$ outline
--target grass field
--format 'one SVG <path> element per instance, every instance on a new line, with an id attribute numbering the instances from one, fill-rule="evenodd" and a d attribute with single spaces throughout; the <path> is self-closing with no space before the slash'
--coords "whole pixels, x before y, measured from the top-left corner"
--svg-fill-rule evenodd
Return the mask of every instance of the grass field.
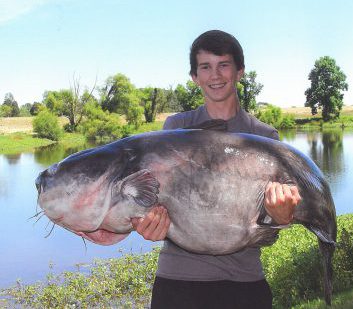
<path id="1" fill-rule="evenodd" d="M 0 134 L 9 134 L 18 132 L 31 133 L 32 131 L 32 121 L 34 117 L 0 117 Z M 61 117 L 59 121 L 62 126 L 68 122 L 67 118 L 63 117 Z"/>

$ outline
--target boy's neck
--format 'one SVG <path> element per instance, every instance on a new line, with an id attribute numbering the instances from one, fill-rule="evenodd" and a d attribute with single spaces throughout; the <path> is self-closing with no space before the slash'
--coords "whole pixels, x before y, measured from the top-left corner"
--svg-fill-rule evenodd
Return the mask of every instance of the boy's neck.
<path id="1" fill-rule="evenodd" d="M 224 102 L 219 102 L 205 103 L 205 106 L 209 115 L 212 119 L 219 119 L 228 120 L 234 117 L 239 112 L 240 106 L 239 101 L 237 100 L 232 100 L 234 101 Z"/>

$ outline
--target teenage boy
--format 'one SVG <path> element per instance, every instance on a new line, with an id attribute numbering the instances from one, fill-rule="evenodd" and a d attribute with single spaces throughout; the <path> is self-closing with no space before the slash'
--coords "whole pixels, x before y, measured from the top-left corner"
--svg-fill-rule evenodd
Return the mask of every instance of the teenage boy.
<path id="1" fill-rule="evenodd" d="M 159 257 L 158 267 L 152 293 L 152 309 L 165 309 L 246 308 L 272 308 L 272 295 L 269 285 L 265 279 L 260 259 L 260 248 L 247 248 L 233 254 L 218 256 L 195 254 L 184 250 L 166 238 Z M 204 98 L 204 105 L 193 111 L 184 112 L 168 117 L 165 122 L 164 129 L 176 129 L 199 124 L 207 120 L 220 119 L 227 121 L 228 131 L 248 133 L 260 135 L 279 140 L 278 132 L 273 128 L 261 122 L 247 113 L 241 108 L 237 94 L 236 85 L 244 74 L 244 58 L 242 48 L 237 40 L 230 34 L 217 30 L 212 30 L 202 34 L 193 42 L 190 52 L 190 74 L 193 80 L 202 90 Z M 279 224 L 287 224 L 291 222 L 295 206 L 299 203 L 301 199 L 296 187 L 273 182 L 268 184 L 265 193 L 265 208 L 270 219 Z M 151 210 L 145 218 L 133 220 L 134 227 L 144 238 L 155 241 L 165 239 L 170 222 L 167 212 L 162 206 L 157 206 Z"/>

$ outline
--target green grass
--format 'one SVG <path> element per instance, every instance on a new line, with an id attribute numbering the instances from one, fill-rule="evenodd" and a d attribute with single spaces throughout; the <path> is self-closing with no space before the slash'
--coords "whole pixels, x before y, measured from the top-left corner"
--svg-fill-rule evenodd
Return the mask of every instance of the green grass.
<path id="1" fill-rule="evenodd" d="M 143 123 L 137 130 L 133 130 L 135 131 L 131 134 L 136 134 L 141 133 L 153 131 L 162 130 L 163 126 L 163 122 L 161 121 L 156 121 L 152 123 Z"/>
<path id="2" fill-rule="evenodd" d="M 51 145 L 57 143 L 48 139 L 38 138 L 31 134 L 25 133 L 11 133 L 13 134 L 0 135 L 0 154 L 5 154 L 5 155 L 21 153 L 22 152 L 33 152 L 35 148 Z M 77 147 L 85 144 L 86 140 L 82 134 L 72 133 L 65 133 L 62 138 L 59 142 L 61 144 L 66 148 L 71 147 Z"/>
<path id="3" fill-rule="evenodd" d="M 293 307 L 292 309 L 352 309 L 353 307 L 353 289 L 351 290 L 332 295 L 334 296 L 333 297 L 332 306 L 327 306 L 325 302 L 321 299 L 310 301 L 305 302 Z"/>
<path id="4" fill-rule="evenodd" d="M 28 152 L 32 150 L 37 147 L 46 146 L 53 143 L 53 141 L 46 139 L 42 139 L 34 137 L 30 134 L 24 133 L 11 133 L 13 134 L 0 135 L 0 154 L 14 154 L 22 152 Z"/>
<path id="5" fill-rule="evenodd" d="M 35 137 L 35 135 L 28 133 L 12 133 L 10 134 L 0 134 L 0 154 L 15 154 L 23 152 L 33 152 L 35 148 L 57 143 L 48 139 L 44 139 Z M 73 147 L 79 147 L 87 143 L 86 139 L 82 134 L 78 133 L 64 133 L 62 137 L 58 143 L 61 144 L 66 148 Z M 145 123 L 140 126 L 137 130 L 132 130 L 134 131 L 130 134 L 134 134 L 152 131 L 161 130 L 164 122 L 158 121 L 160 122 L 149 123 Z"/>

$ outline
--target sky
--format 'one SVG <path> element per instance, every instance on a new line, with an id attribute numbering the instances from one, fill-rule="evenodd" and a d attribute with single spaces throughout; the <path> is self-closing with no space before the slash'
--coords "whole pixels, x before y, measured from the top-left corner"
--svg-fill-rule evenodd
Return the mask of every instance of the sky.
<path id="1" fill-rule="evenodd" d="M 353 0 L 295 0 L 291 1 L 281 0 L 220 0 L 216 1 L 182 0 L 175 1 L 159 0 L 0 0 L 0 103 L 2 103 L 6 93 L 11 92 L 20 105 L 42 100 L 44 91 L 70 88 L 74 78 L 79 80 L 82 87 L 102 86 L 107 78 L 118 73 L 125 74 L 136 87 L 150 86 L 167 88 L 186 83 L 189 78 L 189 49 L 194 39 L 206 30 L 217 29 L 231 33 L 238 39 L 244 50 L 246 71 L 256 70 L 258 80 L 264 87 L 256 101 L 270 103 L 281 107 L 304 106 L 305 100 L 304 92 L 311 85 L 308 76 L 316 60 L 324 56 L 332 56 L 345 74 L 350 88 L 344 94 L 344 105 L 353 105 Z"/>

